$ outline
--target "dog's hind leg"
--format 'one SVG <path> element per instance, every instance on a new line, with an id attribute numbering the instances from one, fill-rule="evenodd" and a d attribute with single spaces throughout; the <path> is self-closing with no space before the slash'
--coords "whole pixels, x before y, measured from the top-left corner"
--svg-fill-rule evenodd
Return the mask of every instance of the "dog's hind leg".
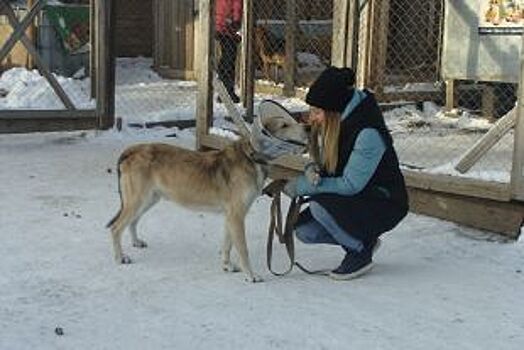
<path id="1" fill-rule="evenodd" d="M 252 282 L 259 282 L 263 280 L 254 274 L 250 265 L 247 245 L 245 237 L 245 224 L 244 222 L 246 214 L 245 212 L 241 213 L 237 213 L 228 209 L 226 212 L 226 226 L 230 235 L 230 238 L 239 256 L 241 270 L 246 274 L 246 280 Z"/>
<path id="2" fill-rule="evenodd" d="M 131 259 L 126 255 L 123 252 L 121 241 L 124 230 L 128 227 L 134 216 L 133 209 L 132 209 L 124 205 L 120 213 L 113 224 L 111 226 L 111 231 L 113 244 L 114 256 L 116 263 L 127 264 L 131 263 Z"/>
<path id="3" fill-rule="evenodd" d="M 111 224 L 110 227 L 112 235 L 114 254 L 115 261 L 118 263 L 127 264 L 131 263 L 131 259 L 123 253 L 121 242 L 123 232 L 131 223 L 135 222 L 135 230 L 139 217 L 140 210 L 143 205 L 142 203 L 144 198 L 147 198 L 146 189 L 138 183 L 132 184 L 138 179 L 134 179 L 128 175 L 121 174 L 121 183 L 122 207 L 120 212 Z"/>
<path id="4" fill-rule="evenodd" d="M 150 199 L 143 204 L 139 211 L 136 215 L 135 219 L 130 222 L 129 226 L 129 230 L 131 235 L 132 241 L 132 246 L 139 248 L 147 248 L 147 243 L 143 240 L 138 238 L 137 231 L 137 226 L 138 222 L 143 215 L 152 207 L 159 201 L 160 197 L 154 193 Z"/>

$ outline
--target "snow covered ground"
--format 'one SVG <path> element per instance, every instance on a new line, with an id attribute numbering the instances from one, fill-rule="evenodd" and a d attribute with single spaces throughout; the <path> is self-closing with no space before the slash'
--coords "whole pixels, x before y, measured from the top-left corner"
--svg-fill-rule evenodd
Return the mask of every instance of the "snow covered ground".
<path id="1" fill-rule="evenodd" d="M 384 243 L 375 258 L 377 265 L 370 274 L 354 281 L 338 282 L 296 271 L 285 277 L 273 277 L 265 267 L 265 247 L 269 200 L 262 197 L 256 201 L 247 218 L 248 243 L 253 266 L 266 280 L 260 284 L 247 284 L 239 274 L 226 274 L 219 268 L 219 251 L 222 234 L 222 221 L 220 215 L 192 212 L 163 201 L 144 217 L 138 231 L 150 246 L 144 250 L 132 249 L 126 233 L 125 248 L 136 263 L 119 267 L 113 263 L 110 237 L 105 225 L 119 208 L 115 164 L 119 154 L 128 144 L 155 140 L 193 147 L 193 130 L 162 129 L 144 130 L 125 129 L 121 132 L 60 133 L 0 136 L 0 349 L 275 349 L 423 349 L 427 350 L 458 349 L 522 349 L 524 342 L 524 242 L 505 242 L 495 235 L 467 229 L 448 222 L 411 214 L 395 229 L 384 237 Z M 333 247 L 297 244 L 297 260 L 314 268 L 336 267 L 342 257 L 342 250 Z M 275 261 L 277 268 L 286 266 L 280 248 Z M 57 327 L 63 331 L 63 336 L 55 333 Z"/>

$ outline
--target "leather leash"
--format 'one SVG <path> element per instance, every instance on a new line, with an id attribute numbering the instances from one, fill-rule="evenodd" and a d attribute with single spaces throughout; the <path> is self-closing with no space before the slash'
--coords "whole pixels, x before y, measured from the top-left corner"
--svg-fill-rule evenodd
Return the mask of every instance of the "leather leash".
<path id="1" fill-rule="evenodd" d="M 270 210 L 270 220 L 268 233 L 266 262 L 271 273 L 277 276 L 283 276 L 291 272 L 294 266 L 308 274 L 317 275 L 328 275 L 329 270 L 310 270 L 306 268 L 299 263 L 295 261 L 295 250 L 293 233 L 294 227 L 299 215 L 301 206 L 308 201 L 302 197 L 292 198 L 287 213 L 285 223 L 282 218 L 281 197 L 281 193 L 287 181 L 282 179 L 274 181 L 264 188 L 263 193 L 273 198 L 272 199 Z M 289 267 L 283 272 L 277 272 L 272 269 L 273 240 L 276 235 L 280 243 L 285 245 L 289 260 Z"/>

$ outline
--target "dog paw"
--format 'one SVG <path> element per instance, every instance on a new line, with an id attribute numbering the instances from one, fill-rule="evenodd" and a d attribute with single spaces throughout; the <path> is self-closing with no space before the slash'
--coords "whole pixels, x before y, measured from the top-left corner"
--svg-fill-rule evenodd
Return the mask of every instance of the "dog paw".
<path id="1" fill-rule="evenodd" d="M 144 241 L 139 239 L 134 242 L 133 241 L 133 246 L 137 248 L 145 248 L 147 247 L 147 243 Z"/>
<path id="2" fill-rule="evenodd" d="M 240 272 L 241 270 L 238 266 L 232 263 L 227 263 L 223 264 L 223 271 L 233 273 Z"/>
<path id="3" fill-rule="evenodd" d="M 127 265 L 132 263 L 132 261 L 129 256 L 125 255 L 123 255 L 120 261 L 121 264 Z"/>
<path id="4" fill-rule="evenodd" d="M 263 280 L 260 276 L 256 275 L 249 275 L 245 277 L 246 282 L 254 283 L 258 283 L 263 282 Z"/>

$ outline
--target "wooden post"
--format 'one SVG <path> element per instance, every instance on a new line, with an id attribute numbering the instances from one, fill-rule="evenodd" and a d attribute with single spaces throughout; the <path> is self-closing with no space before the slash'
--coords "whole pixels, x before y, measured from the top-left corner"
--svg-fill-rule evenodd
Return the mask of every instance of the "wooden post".
<path id="1" fill-rule="evenodd" d="M 346 65 L 347 59 L 347 48 L 352 42 L 352 37 L 348 34 L 350 5 L 349 4 L 350 0 L 334 0 L 333 17 L 332 47 L 331 64 L 338 67 L 342 67 Z"/>
<path id="2" fill-rule="evenodd" d="M 359 41 L 360 35 L 360 28 L 361 8 L 359 0 L 353 0 L 349 8 L 348 21 L 348 41 L 346 57 L 346 62 L 356 73 L 358 66 Z"/>
<path id="3" fill-rule="evenodd" d="M 96 88 L 97 84 L 96 67 L 97 48 L 96 45 L 96 22 L 97 24 L 96 15 L 96 0 L 90 0 L 89 37 L 90 44 L 89 63 L 89 76 L 91 80 L 91 85 L 90 90 L 91 98 L 96 98 Z"/>
<path id="4" fill-rule="evenodd" d="M 389 14 L 390 4 L 390 0 L 381 0 L 371 2 L 371 28 L 370 26 L 371 34 L 370 51 L 369 51 L 371 63 L 369 73 L 369 83 L 377 95 L 381 95 L 383 94 L 386 75 L 386 62 L 388 42 Z"/>
<path id="5" fill-rule="evenodd" d="M 255 80 L 255 72 L 254 59 L 255 55 L 254 48 L 254 38 L 255 18 L 254 13 L 253 0 L 244 0 L 243 9 L 243 26 L 242 49 L 242 68 L 240 73 L 241 77 L 241 89 L 243 105 L 246 109 L 246 113 L 245 120 L 251 123 L 254 117 L 254 102 Z"/>
<path id="6" fill-rule="evenodd" d="M 284 64 L 284 85 L 283 94 L 289 97 L 295 95 L 294 91 L 296 76 L 296 37 L 299 30 L 296 4 L 296 0 L 286 0 L 286 21 L 285 48 L 286 58 Z"/>
<path id="7" fill-rule="evenodd" d="M 32 45 L 35 45 L 36 33 L 36 29 L 34 20 L 33 20 L 28 28 L 26 32 L 26 34 L 29 40 Z M 32 69 L 34 68 L 34 63 L 32 55 L 28 54 L 27 56 L 27 60 L 26 64 L 27 68 L 31 70 Z M 27 0 L 27 9 L 31 9 L 34 5 L 35 0 Z"/>
<path id="8" fill-rule="evenodd" d="M 96 89 L 97 105 L 96 109 L 99 120 L 99 128 L 103 129 L 107 129 L 113 126 L 115 119 L 115 52 L 114 48 L 115 20 L 115 1 L 111 0 L 94 0 L 96 4 L 97 31 L 96 35 L 97 57 L 97 80 L 96 78 L 97 85 Z"/>
<path id="9" fill-rule="evenodd" d="M 512 198 L 519 200 L 524 200 L 524 32 L 522 36 L 521 53 L 521 70 L 519 86 L 519 93 L 517 115 L 517 119 L 515 129 L 514 149 L 513 158 L 513 164 L 511 176 L 511 180 Z"/>
<path id="10" fill-rule="evenodd" d="M 213 71 L 214 49 L 214 18 L 215 0 L 206 1 L 202 0 L 199 3 L 199 12 L 200 16 L 199 27 L 199 32 L 201 36 L 198 45 L 199 58 L 198 62 L 200 65 L 198 80 L 197 109 L 196 114 L 196 145 L 197 149 L 203 149 L 202 138 L 208 134 L 209 129 L 212 124 L 213 110 Z"/>
<path id="11" fill-rule="evenodd" d="M 373 24 L 372 17 L 373 13 L 371 4 L 369 2 L 365 2 L 365 7 L 359 7 L 359 22 L 358 45 L 358 52 L 353 55 L 357 57 L 357 86 L 363 87 L 364 86 L 369 86 L 372 68 L 371 59 L 373 55 L 372 48 L 372 38 Z M 359 1 L 355 1 L 355 3 L 359 3 Z"/>
<path id="12" fill-rule="evenodd" d="M 446 111 L 450 111 L 455 108 L 455 81 L 453 80 L 446 80 Z"/>
<path id="13" fill-rule="evenodd" d="M 495 115 L 495 90 L 493 85 L 489 84 L 483 84 L 481 101 L 482 113 L 483 116 L 492 122 L 496 120 Z"/>

